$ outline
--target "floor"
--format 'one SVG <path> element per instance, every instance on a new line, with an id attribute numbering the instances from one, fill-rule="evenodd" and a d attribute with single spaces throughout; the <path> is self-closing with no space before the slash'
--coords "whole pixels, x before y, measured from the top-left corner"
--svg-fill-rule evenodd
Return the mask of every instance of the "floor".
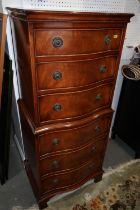
<path id="1" fill-rule="evenodd" d="M 11 143 L 10 157 L 9 172 L 9 179 L 4 186 L 0 186 L 0 210 L 25 210 L 29 209 L 31 210 L 35 207 L 37 208 L 36 202 L 26 175 L 22 165 L 20 157 L 14 142 L 12 140 Z M 115 140 L 109 140 L 104 162 L 103 166 L 104 170 L 108 170 L 109 168 L 113 168 L 117 166 L 134 158 L 134 152 L 124 143 L 119 139 L 118 138 Z"/>

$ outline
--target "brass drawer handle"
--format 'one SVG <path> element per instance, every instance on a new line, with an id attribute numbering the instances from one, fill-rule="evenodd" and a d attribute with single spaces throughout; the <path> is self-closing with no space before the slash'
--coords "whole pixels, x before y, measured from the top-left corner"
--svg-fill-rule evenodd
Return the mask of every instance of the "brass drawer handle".
<path id="1" fill-rule="evenodd" d="M 59 161 L 58 160 L 54 160 L 52 163 L 53 167 L 56 169 L 60 168 L 59 167 Z"/>
<path id="2" fill-rule="evenodd" d="M 99 125 L 98 124 L 95 128 L 95 130 L 97 133 L 101 131 L 101 129 Z"/>
<path id="3" fill-rule="evenodd" d="M 52 144 L 55 145 L 59 145 L 60 144 L 60 140 L 56 138 L 55 137 L 52 141 Z"/>
<path id="4" fill-rule="evenodd" d="M 63 46 L 63 40 L 59 37 L 55 37 L 52 42 L 53 47 L 56 48 L 61 48 L 59 47 Z"/>
<path id="5" fill-rule="evenodd" d="M 104 39 L 104 43 L 107 45 L 109 45 L 111 42 L 112 41 L 110 36 L 108 35 L 106 35 Z"/>
<path id="6" fill-rule="evenodd" d="M 107 72 L 107 67 L 105 66 L 101 66 L 100 68 L 100 72 L 103 73 Z"/>
<path id="7" fill-rule="evenodd" d="M 55 104 L 53 107 L 54 111 L 60 112 L 58 111 L 60 111 L 62 107 L 61 108 L 61 104 Z"/>
<path id="8" fill-rule="evenodd" d="M 57 71 L 53 73 L 53 79 L 56 80 L 61 80 L 62 78 L 62 73 L 58 71 Z"/>
<path id="9" fill-rule="evenodd" d="M 55 184 L 58 184 L 59 180 L 59 178 L 58 180 L 57 178 L 53 180 L 54 185 Z"/>
<path id="10" fill-rule="evenodd" d="M 103 98 L 101 94 L 100 93 L 96 95 L 96 100 L 99 101 L 103 99 L 101 98 Z"/>

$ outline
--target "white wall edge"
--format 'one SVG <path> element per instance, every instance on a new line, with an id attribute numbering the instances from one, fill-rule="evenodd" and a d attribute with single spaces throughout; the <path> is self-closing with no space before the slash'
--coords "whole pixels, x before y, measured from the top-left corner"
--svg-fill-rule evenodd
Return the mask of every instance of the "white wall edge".
<path id="1" fill-rule="evenodd" d="M 19 143 L 19 141 L 15 133 L 14 138 L 15 142 L 17 147 L 22 160 L 23 161 L 25 161 L 25 156 L 21 147 Z"/>

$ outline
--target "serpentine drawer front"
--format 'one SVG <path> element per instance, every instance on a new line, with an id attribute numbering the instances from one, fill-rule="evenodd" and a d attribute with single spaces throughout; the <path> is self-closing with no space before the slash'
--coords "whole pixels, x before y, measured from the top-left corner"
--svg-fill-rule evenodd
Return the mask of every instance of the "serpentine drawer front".
<path id="1" fill-rule="evenodd" d="M 78 127 L 73 128 L 69 129 L 64 129 L 60 131 L 50 132 L 40 135 L 38 139 L 39 148 L 39 152 L 40 156 L 44 156 L 44 155 L 61 151 L 70 151 L 77 148 L 81 147 L 90 142 L 94 142 L 94 140 L 97 137 L 109 132 L 110 125 L 112 114 L 113 113 L 109 111 L 109 112 L 102 114 L 102 113 L 94 119 L 94 121 L 87 122 L 78 126 Z"/>
<path id="2" fill-rule="evenodd" d="M 105 107 L 110 106 L 111 101 L 112 97 L 112 84 L 108 83 L 110 84 L 105 84 L 94 88 L 86 89 L 82 91 L 69 92 L 63 93 L 50 94 L 43 96 L 42 95 L 39 99 L 39 106 L 40 118 L 40 122 L 43 122 L 53 120 L 61 120 L 67 118 L 82 117 L 82 116 L 93 112 L 94 110 Z"/>
<path id="3" fill-rule="evenodd" d="M 101 82 L 101 81 L 114 78 L 117 70 L 116 67 L 116 63 L 117 61 L 116 56 L 109 56 L 101 58 L 82 60 L 71 61 L 59 62 L 50 62 L 46 63 L 36 64 L 37 78 L 37 85 L 38 93 L 41 93 L 46 92 L 52 90 L 56 91 L 57 89 L 79 87 L 87 86 L 91 85 L 90 86 L 96 82 Z"/>
<path id="4" fill-rule="evenodd" d="M 85 54 L 89 54 L 103 51 L 114 50 L 119 50 L 119 49 L 121 42 L 122 33 L 122 29 L 107 29 L 85 30 L 79 29 L 81 30 L 36 30 L 34 35 L 35 39 L 35 55 L 37 56 L 41 56 L 54 55 L 52 56 L 62 55 Z"/>
<path id="5" fill-rule="evenodd" d="M 95 139 L 97 140 L 93 143 L 91 143 L 83 147 L 78 148 L 75 150 L 68 152 L 69 151 L 53 154 L 47 155 L 40 160 L 40 166 L 42 174 L 40 175 L 50 174 L 48 173 L 56 172 L 54 173 L 64 170 L 71 169 L 79 167 L 79 165 L 81 165 L 92 160 L 95 161 L 102 158 L 105 150 L 105 148 L 104 150 L 106 143 L 106 137 L 104 141 L 103 136 L 101 140 Z"/>
<path id="6" fill-rule="evenodd" d="M 49 191 L 50 193 L 60 191 L 64 189 L 66 190 L 66 189 L 75 187 L 75 183 L 77 186 L 81 183 L 84 183 L 88 176 L 89 178 L 94 177 L 98 175 L 101 170 L 101 162 L 97 161 L 91 161 L 85 164 L 84 164 L 77 168 L 69 171 L 67 173 L 67 171 L 56 174 L 47 175 L 47 176 L 42 178 L 41 181 L 42 185 L 42 191 L 44 194 L 48 192 Z"/>
<path id="7" fill-rule="evenodd" d="M 126 28 L 132 14 L 91 13 L 71 12 L 36 11 L 8 8 L 11 13 L 15 33 L 15 37 L 17 49 L 17 59 L 19 70 L 21 97 L 18 102 L 21 122 L 24 145 L 26 155 L 25 168 L 40 208 L 45 208 L 49 199 L 58 193 L 59 194 L 79 187 L 87 181 L 93 178 L 96 182 L 101 180 L 103 172 L 102 168 L 113 111 L 111 108 L 112 98 L 124 40 Z"/>

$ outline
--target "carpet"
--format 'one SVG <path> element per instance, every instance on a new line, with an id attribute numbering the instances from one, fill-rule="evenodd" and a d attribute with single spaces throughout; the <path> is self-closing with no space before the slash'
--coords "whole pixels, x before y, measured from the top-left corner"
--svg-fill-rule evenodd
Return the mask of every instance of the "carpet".
<path id="1" fill-rule="evenodd" d="M 107 172 L 103 175 L 103 180 L 95 184 L 93 183 L 89 183 L 89 184 L 58 200 L 51 202 L 49 202 L 48 206 L 49 207 L 43 210 L 140 210 L 140 159 L 136 160 L 134 160 L 120 166 L 115 169 L 112 170 Z"/>

